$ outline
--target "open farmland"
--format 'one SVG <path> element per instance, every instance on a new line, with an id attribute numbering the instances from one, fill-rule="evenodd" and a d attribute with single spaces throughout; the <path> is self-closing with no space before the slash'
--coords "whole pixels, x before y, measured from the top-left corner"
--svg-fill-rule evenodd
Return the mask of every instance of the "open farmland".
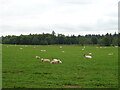
<path id="1" fill-rule="evenodd" d="M 118 47 L 100 47 L 102 48 L 95 46 L 85 46 L 85 48 L 83 51 L 83 46 L 73 45 L 62 45 L 62 48 L 60 48 L 60 45 L 32 45 L 3 45 L 2 50 L 3 48 L 2 55 L 2 73 L 3 77 L 2 78 L 3 83 L 2 81 L 3 88 L 114 88 L 118 86 Z M 39 56 L 43 58 L 50 58 L 48 59 L 55 58 L 59 58 L 62 62 L 62 64 L 51 64 L 47 62 L 41 62 L 40 59 L 35 59 L 35 56 Z M 92 54 L 93 59 L 87 59 L 82 56 L 85 54 L 87 54 L 91 52 Z M 46 52 L 41 52 L 41 50 L 46 50 Z M 113 55 L 108 55 L 109 53 L 113 53 Z"/>

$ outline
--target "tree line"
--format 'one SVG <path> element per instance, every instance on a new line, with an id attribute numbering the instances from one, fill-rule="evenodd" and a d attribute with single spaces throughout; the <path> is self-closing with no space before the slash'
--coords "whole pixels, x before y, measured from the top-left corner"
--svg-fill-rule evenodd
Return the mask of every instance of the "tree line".
<path id="1" fill-rule="evenodd" d="M 2 36 L 1 39 L 2 37 L 2 42 L 0 43 L 5 44 L 12 44 L 27 45 L 47 45 L 62 44 L 73 45 L 71 44 L 87 45 L 94 45 L 109 46 L 120 46 L 120 39 L 118 39 L 118 36 L 120 36 L 120 33 L 116 34 L 115 32 L 114 34 L 108 33 L 104 35 L 100 35 L 100 34 L 97 35 L 93 34 L 89 34 L 84 36 L 80 35 L 76 36 L 75 35 L 67 36 L 63 35 L 65 34 L 57 34 L 57 36 L 53 30 L 51 34 L 49 33 L 43 34 L 45 33 L 40 34 L 36 34 L 22 35 L 18 36 L 12 35 Z"/>

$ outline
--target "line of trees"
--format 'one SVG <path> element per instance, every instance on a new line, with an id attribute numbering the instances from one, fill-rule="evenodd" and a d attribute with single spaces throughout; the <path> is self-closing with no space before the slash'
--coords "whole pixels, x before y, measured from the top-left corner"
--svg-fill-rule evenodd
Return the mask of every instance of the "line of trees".
<path id="1" fill-rule="evenodd" d="M 120 46 L 120 39 L 118 39 L 118 36 L 120 36 L 120 33 L 116 34 L 117 33 L 111 34 L 107 33 L 106 35 L 99 35 L 101 34 L 96 35 L 90 34 L 83 36 L 79 35 L 77 36 L 73 35 L 69 36 L 65 36 L 64 34 L 57 34 L 57 36 L 53 30 L 51 34 L 49 33 L 43 34 L 45 33 L 41 34 L 34 34 L 24 35 L 16 36 L 14 35 L 2 36 L 2 42 L 0 43 L 5 44 L 12 44 L 27 45 L 46 45 L 61 44 L 66 44 L 70 45 L 72 44 L 87 45 L 94 45 L 109 46 Z"/>

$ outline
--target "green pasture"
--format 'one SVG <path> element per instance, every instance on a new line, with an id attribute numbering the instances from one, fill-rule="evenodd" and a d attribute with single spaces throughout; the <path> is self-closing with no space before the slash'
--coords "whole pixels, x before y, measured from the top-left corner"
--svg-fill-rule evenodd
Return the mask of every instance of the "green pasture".
<path id="1" fill-rule="evenodd" d="M 61 45 L 3 45 L 2 48 L 2 87 L 5 88 L 117 88 L 118 86 L 118 47 L 104 47 L 90 46 L 86 46 L 84 50 L 81 49 L 85 46 L 74 45 L 64 45 L 63 44 L 61 49 L 60 47 Z M 36 59 L 35 56 L 39 56 L 42 58 L 47 58 L 49 59 L 53 58 L 57 58 L 61 60 L 63 64 L 51 64 L 47 62 L 41 62 L 41 60 L 40 59 Z M 92 54 L 93 59 L 87 59 L 82 56 L 85 54 L 89 54 L 90 52 L 94 54 Z M 46 52 L 42 52 L 39 50 L 47 50 Z M 109 53 L 113 53 L 113 55 L 108 55 Z"/>

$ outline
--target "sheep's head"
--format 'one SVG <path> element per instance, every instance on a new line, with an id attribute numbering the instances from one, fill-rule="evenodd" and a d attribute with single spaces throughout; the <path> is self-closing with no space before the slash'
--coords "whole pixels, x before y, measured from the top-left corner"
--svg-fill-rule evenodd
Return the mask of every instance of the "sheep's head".
<path id="1" fill-rule="evenodd" d="M 41 61 L 43 62 L 44 59 L 42 57 Z"/>
<path id="2" fill-rule="evenodd" d="M 58 63 L 62 63 L 59 59 L 58 62 Z"/>

